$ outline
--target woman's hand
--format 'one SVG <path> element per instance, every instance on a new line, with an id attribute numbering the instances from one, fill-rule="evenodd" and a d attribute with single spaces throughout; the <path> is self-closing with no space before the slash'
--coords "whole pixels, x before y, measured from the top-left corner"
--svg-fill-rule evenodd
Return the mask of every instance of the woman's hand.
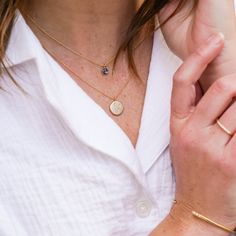
<path id="1" fill-rule="evenodd" d="M 224 41 L 218 33 L 209 39 L 189 57 L 185 61 L 175 74 L 174 78 L 171 105 L 171 140 L 170 147 L 173 164 L 176 177 L 176 196 L 177 204 L 174 205 L 168 217 L 152 232 L 151 236 L 157 236 L 161 235 L 170 236 L 193 236 L 197 235 L 208 236 L 228 236 L 228 233 L 216 227 L 201 221 L 193 217 L 191 211 L 195 211 L 231 229 L 236 227 L 236 134 L 236 103 L 231 104 L 232 100 L 236 95 L 236 74 L 224 77 L 216 81 L 208 90 L 198 103 L 197 98 L 196 85 L 202 74 L 208 66 L 219 54 L 224 46 Z M 226 133 L 217 123 L 218 119 L 233 135 Z"/>
<path id="2" fill-rule="evenodd" d="M 194 236 L 198 235 L 205 236 L 228 236 L 229 233 L 217 227 L 211 225 L 196 218 L 192 214 L 193 210 L 207 217 L 216 222 L 233 229 L 236 227 L 236 121 L 236 103 L 231 103 L 236 94 L 236 74 L 221 78 L 212 85 L 199 102 L 197 99 L 197 91 L 196 84 L 204 71 L 208 66 L 221 52 L 224 46 L 224 41 L 220 35 L 216 34 L 207 41 L 193 53 L 189 56 L 175 74 L 174 79 L 171 106 L 171 140 L 170 147 L 173 164 L 176 177 L 176 196 L 177 204 L 173 204 L 171 212 L 157 228 L 152 232 L 151 236 Z M 217 124 L 217 120 L 230 131 L 230 135 Z"/>
<path id="3" fill-rule="evenodd" d="M 186 203 L 190 204 L 192 209 L 208 217 L 229 227 L 236 227 L 236 135 L 229 135 L 216 123 L 217 119 L 233 134 L 236 132 L 236 102 L 229 107 L 236 94 L 236 74 L 224 77 L 216 81 L 196 105 L 196 92 L 195 85 L 210 62 L 223 47 L 223 40 L 219 35 L 213 38 L 208 42 L 211 46 L 204 46 L 196 51 L 193 55 L 189 57 L 176 73 L 174 79 L 172 99 L 171 120 L 171 154 L 176 177 L 176 196 L 177 202 Z M 181 218 L 181 209 L 179 212 Z"/>
<path id="4" fill-rule="evenodd" d="M 187 0 L 183 9 L 162 28 L 165 38 L 171 50 L 175 52 L 178 56 L 184 60 L 204 42 L 211 34 L 221 32 L 225 37 L 225 46 L 220 55 L 208 68 L 204 73 L 201 80 L 202 84 L 205 89 L 211 85 L 216 79 L 226 75 L 229 75 L 236 72 L 236 21 L 234 4 L 234 0 L 229 0 L 225 1 L 221 0 Z M 163 22 L 174 10 L 179 2 L 179 0 L 172 0 L 163 10 L 159 16 L 160 21 Z M 194 5 L 197 4 L 193 11 L 189 14 Z"/>

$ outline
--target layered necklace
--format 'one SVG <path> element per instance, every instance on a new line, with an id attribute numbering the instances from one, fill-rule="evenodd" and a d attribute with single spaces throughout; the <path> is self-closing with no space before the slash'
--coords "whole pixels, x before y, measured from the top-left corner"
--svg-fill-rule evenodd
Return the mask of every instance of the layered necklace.
<path id="1" fill-rule="evenodd" d="M 105 93 L 101 90 L 92 85 L 87 81 L 84 79 L 77 73 L 68 65 L 58 58 L 54 53 L 49 50 L 43 45 L 42 46 L 49 55 L 56 61 L 60 64 L 68 71 L 78 79 L 91 88 L 105 97 L 111 100 L 110 104 L 109 105 L 109 110 L 113 116 L 120 116 L 124 111 L 124 105 L 119 99 L 120 96 L 131 80 L 127 80 L 118 92 L 118 93 L 113 96 L 111 96 Z M 29 15 L 27 15 L 27 17 L 31 22 L 42 34 L 73 54 L 85 60 L 91 64 L 99 68 L 103 76 L 107 76 L 111 73 L 113 74 L 111 66 L 113 63 L 115 59 L 117 53 L 110 58 L 104 63 L 102 64 L 95 62 L 91 59 L 87 57 L 80 52 L 74 50 L 63 43 L 53 36 L 46 30 L 41 26 Z M 134 48 L 135 49 L 136 49 L 142 44 L 145 39 L 145 38 Z"/>
<path id="2" fill-rule="evenodd" d="M 121 95 L 123 91 L 127 86 L 130 80 L 127 80 L 123 86 L 117 94 L 113 96 L 111 96 L 107 94 L 95 87 L 89 83 L 84 79 L 77 73 L 74 71 L 66 64 L 62 61 L 57 58 L 55 54 L 51 52 L 44 47 L 44 48 L 47 52 L 52 58 L 59 63 L 73 75 L 78 79 L 84 83 L 88 86 L 96 91 L 105 97 L 106 97 L 111 100 L 111 102 L 109 106 L 109 110 L 113 116 L 119 116 L 123 113 L 124 109 L 124 106 L 122 102 L 118 100 L 119 96 Z"/>

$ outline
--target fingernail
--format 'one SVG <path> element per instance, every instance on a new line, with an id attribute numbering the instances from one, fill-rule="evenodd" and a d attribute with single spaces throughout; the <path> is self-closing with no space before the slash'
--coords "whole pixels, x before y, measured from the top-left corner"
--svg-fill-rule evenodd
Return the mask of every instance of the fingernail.
<path id="1" fill-rule="evenodd" d="M 217 45 L 221 44 L 224 40 L 224 34 L 222 33 L 219 33 L 215 34 L 209 37 L 208 41 L 207 39 L 208 43 L 209 43 Z"/>

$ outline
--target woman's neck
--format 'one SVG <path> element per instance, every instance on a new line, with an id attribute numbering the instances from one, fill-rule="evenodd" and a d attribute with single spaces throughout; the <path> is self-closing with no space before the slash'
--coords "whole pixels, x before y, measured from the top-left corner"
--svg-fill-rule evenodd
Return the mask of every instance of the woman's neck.
<path id="1" fill-rule="evenodd" d="M 120 44 L 124 36 L 131 19 L 135 13 L 137 6 L 137 0 L 121 0 L 117 1 L 107 0 L 41 0 L 43 1 L 34 0 L 30 0 L 26 12 L 28 14 L 35 18 L 40 25 L 53 34 L 53 36 L 61 40 L 67 45 L 79 50 L 88 55 L 92 54 L 105 55 L 111 54 L 112 49 L 117 50 L 117 48 Z M 90 47 L 81 47 L 81 45 L 90 45 Z"/>

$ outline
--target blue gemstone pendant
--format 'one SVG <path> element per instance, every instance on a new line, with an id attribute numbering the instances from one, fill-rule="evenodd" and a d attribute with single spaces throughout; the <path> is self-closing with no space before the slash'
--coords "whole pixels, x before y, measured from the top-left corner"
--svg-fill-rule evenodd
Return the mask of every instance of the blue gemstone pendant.
<path id="1" fill-rule="evenodd" d="M 109 73 L 109 68 L 107 66 L 103 66 L 101 70 L 102 75 L 107 76 Z"/>

